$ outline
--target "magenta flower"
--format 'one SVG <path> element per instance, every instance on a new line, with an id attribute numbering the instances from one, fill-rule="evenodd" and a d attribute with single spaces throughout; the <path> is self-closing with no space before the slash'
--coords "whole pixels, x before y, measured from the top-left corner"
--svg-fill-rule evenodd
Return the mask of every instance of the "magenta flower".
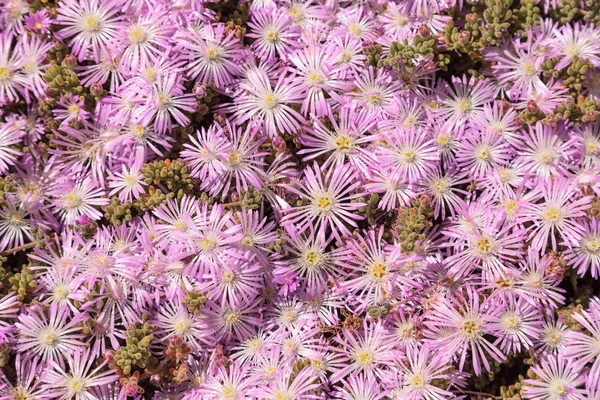
<path id="1" fill-rule="evenodd" d="M 124 28 L 123 16 L 119 14 L 119 10 L 115 1 L 85 0 L 61 0 L 58 9 L 57 22 L 65 27 L 57 33 L 59 38 L 70 39 L 74 55 L 78 57 L 80 62 L 86 59 L 93 59 L 98 62 L 101 52 L 116 44 L 120 30 Z"/>
<path id="2" fill-rule="evenodd" d="M 350 167 L 345 165 L 341 168 L 330 169 L 323 175 L 320 166 L 315 163 L 312 168 L 307 168 L 301 182 L 297 182 L 298 189 L 291 185 L 286 185 L 286 189 L 298 196 L 309 200 L 308 204 L 293 208 L 287 212 L 282 221 L 283 226 L 297 226 L 301 231 L 313 225 L 315 230 L 320 235 L 325 235 L 325 231 L 330 228 L 335 238 L 341 242 L 341 235 L 349 235 L 350 231 L 346 225 L 356 228 L 356 222 L 360 217 L 350 212 L 364 206 L 364 203 L 351 201 L 361 195 L 355 191 L 361 184 L 354 180 L 354 173 Z"/>

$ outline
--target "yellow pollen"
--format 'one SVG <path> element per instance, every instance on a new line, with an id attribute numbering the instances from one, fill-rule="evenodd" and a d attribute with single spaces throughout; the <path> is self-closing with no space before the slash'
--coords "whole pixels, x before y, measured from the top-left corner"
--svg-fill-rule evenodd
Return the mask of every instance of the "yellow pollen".
<path id="1" fill-rule="evenodd" d="M 128 37 L 132 44 L 140 44 L 144 43 L 147 39 L 147 34 L 146 30 L 142 27 L 141 26 L 137 26 L 132 29 L 128 32 Z"/>
<path id="2" fill-rule="evenodd" d="M 404 162 L 410 163 L 414 163 L 416 160 L 416 153 L 412 150 L 407 150 L 402 153 L 402 158 Z"/>
<path id="3" fill-rule="evenodd" d="M 178 334 L 186 334 L 190 329 L 192 325 L 190 320 L 185 317 L 181 318 L 175 322 L 174 327 Z"/>
<path id="4" fill-rule="evenodd" d="M 8 80 L 12 77 L 12 71 L 7 67 L 0 66 L 0 82 Z"/>
<path id="5" fill-rule="evenodd" d="M 481 325 L 476 321 L 472 320 L 468 320 L 464 322 L 462 327 L 462 331 L 465 336 L 470 339 L 474 339 L 479 336 L 481 335 Z"/>
<path id="6" fill-rule="evenodd" d="M 369 275 L 373 280 L 379 281 L 386 277 L 388 273 L 387 269 L 387 265 L 381 262 L 374 262 L 374 263 L 370 265 L 368 269 Z"/>
<path id="7" fill-rule="evenodd" d="M 560 222 L 562 219 L 562 210 L 558 207 L 553 206 L 549 206 L 543 213 L 543 218 L 545 222 L 554 224 Z"/>
<path id="8" fill-rule="evenodd" d="M 239 319 L 238 315 L 234 312 L 230 311 L 225 316 L 225 320 L 230 324 L 234 324 L 238 322 L 239 320 Z"/>
<path id="9" fill-rule="evenodd" d="M 227 283 L 231 283 L 234 280 L 235 276 L 235 275 L 229 272 L 225 271 L 223 271 L 222 274 L 223 282 Z"/>
<path id="10" fill-rule="evenodd" d="M 549 334 L 548 333 L 547 340 L 549 343 L 553 345 L 557 345 L 561 343 L 562 341 L 562 336 L 560 332 L 558 331 L 554 331 Z"/>
<path id="11" fill-rule="evenodd" d="M 70 393 L 77 394 L 83 393 L 85 390 L 85 382 L 83 379 L 77 378 L 72 378 L 68 383 L 68 389 Z"/>
<path id="12" fill-rule="evenodd" d="M 158 99 L 159 107 L 163 108 L 171 105 L 171 100 L 172 100 L 171 96 L 162 94 L 161 93 L 158 97 Z"/>
<path id="13" fill-rule="evenodd" d="M 323 75 L 319 72 L 318 71 L 314 71 L 308 75 L 307 80 L 310 85 L 315 85 L 324 83 L 325 79 Z"/>
<path id="14" fill-rule="evenodd" d="M 557 154 L 551 149 L 541 149 L 538 155 L 538 159 L 542 162 L 546 164 L 550 164 L 554 162 L 557 157 Z"/>
<path id="15" fill-rule="evenodd" d="M 70 209 L 76 208 L 82 205 L 83 201 L 83 199 L 78 193 L 74 192 L 70 192 L 66 195 L 65 195 L 63 199 L 65 208 Z"/>
<path id="16" fill-rule="evenodd" d="M 215 48 L 211 48 L 207 50 L 206 56 L 209 60 L 213 61 L 219 58 L 219 53 L 217 49 Z"/>
<path id="17" fill-rule="evenodd" d="M 588 139 L 585 143 L 585 150 L 587 155 L 596 155 L 597 151 L 598 153 L 600 149 L 600 142 L 591 138 L 592 139 Z"/>
<path id="18" fill-rule="evenodd" d="M 417 122 L 417 118 L 413 115 L 409 115 L 405 120 L 403 125 L 407 127 L 411 127 L 412 126 Z"/>
<path id="19" fill-rule="evenodd" d="M 439 194 L 443 194 L 447 192 L 448 190 L 448 183 L 443 179 L 437 179 L 432 185 L 435 192 Z"/>
<path id="20" fill-rule="evenodd" d="M 308 251 L 305 257 L 306 261 L 314 266 L 316 266 L 321 261 L 321 257 L 318 253 L 317 251 Z"/>
<path id="21" fill-rule="evenodd" d="M 447 134 L 442 134 L 438 136 L 437 141 L 438 145 L 443 146 L 449 145 L 450 139 Z"/>
<path id="22" fill-rule="evenodd" d="M 478 154 L 478 158 L 484 161 L 488 162 L 492 159 L 490 149 L 487 147 L 483 147 L 479 149 Z"/>
<path id="23" fill-rule="evenodd" d="M 68 290 L 65 288 L 59 287 L 57 288 L 56 288 L 54 292 L 56 297 L 62 300 L 66 299 L 68 296 Z"/>
<path id="24" fill-rule="evenodd" d="M 252 238 L 253 237 L 248 236 L 244 236 L 241 241 L 242 245 L 246 247 L 250 247 L 253 246 L 254 242 Z"/>
<path id="25" fill-rule="evenodd" d="M 236 167 L 240 165 L 241 163 L 242 157 L 240 153 L 235 151 L 232 151 L 229 156 L 228 160 L 230 168 L 231 167 Z"/>
<path id="26" fill-rule="evenodd" d="M 96 32 L 100 30 L 101 26 L 100 20 L 94 16 L 86 16 L 84 20 L 84 31 L 89 32 Z"/>
<path id="27" fill-rule="evenodd" d="M 355 361 L 360 367 L 364 368 L 368 368 L 373 364 L 374 360 L 374 355 L 372 351 L 368 349 L 362 349 L 355 352 L 354 357 Z"/>
<path id="28" fill-rule="evenodd" d="M 260 342 L 257 340 L 255 339 L 250 341 L 248 347 L 253 350 L 258 350 L 260 346 Z"/>
<path id="29" fill-rule="evenodd" d="M 270 111 L 273 110 L 278 107 L 279 103 L 279 101 L 277 97 L 274 93 L 270 93 L 265 96 L 263 100 L 263 104 L 265 109 Z"/>
<path id="30" fill-rule="evenodd" d="M 534 64 L 530 63 L 525 63 L 527 64 L 523 65 L 523 72 L 528 76 L 532 76 L 536 74 L 535 68 Z"/>
<path id="31" fill-rule="evenodd" d="M 275 29 L 269 29 L 265 31 L 265 35 L 264 35 L 267 40 L 271 42 L 275 42 L 279 41 L 279 32 Z"/>
<path id="32" fill-rule="evenodd" d="M 58 338 L 52 333 L 47 333 L 43 334 L 40 341 L 45 345 L 54 345 L 57 341 Z"/>
<path id="33" fill-rule="evenodd" d="M 329 195 L 325 193 L 316 197 L 313 201 L 313 205 L 317 207 L 321 212 L 327 212 L 331 210 L 333 206 L 334 202 L 333 201 Z"/>
<path id="34" fill-rule="evenodd" d="M 492 240 L 490 238 L 486 237 L 481 237 L 475 242 L 475 246 L 478 252 L 481 254 L 487 255 L 493 251 L 494 244 Z"/>
<path id="35" fill-rule="evenodd" d="M 229 386 L 224 386 L 221 392 L 221 398 L 229 399 L 233 399 L 237 397 L 236 395 L 237 395 L 236 391 L 233 387 Z"/>
<path id="36" fill-rule="evenodd" d="M 591 238 L 584 239 L 584 247 L 590 252 L 594 254 L 596 254 L 600 253 L 600 237 L 589 237 Z"/>
<path id="37" fill-rule="evenodd" d="M 514 215 L 514 214 L 517 209 L 517 204 L 515 200 L 512 199 L 505 202 L 504 205 L 505 212 L 509 215 Z"/>
<path id="38" fill-rule="evenodd" d="M 458 100 L 457 106 L 460 111 L 464 113 L 467 113 L 471 111 L 471 105 L 469 99 L 465 98 L 462 98 Z"/>
<path id="39" fill-rule="evenodd" d="M 335 144 L 337 149 L 343 151 L 351 149 L 353 147 L 354 139 L 350 137 L 342 135 L 339 135 L 335 140 Z"/>
<path id="40" fill-rule="evenodd" d="M 363 31 L 362 26 L 361 28 L 360 24 L 355 22 L 348 25 L 348 29 L 351 35 L 358 38 L 362 35 Z"/>
<path id="41" fill-rule="evenodd" d="M 367 97 L 367 101 L 370 105 L 375 106 L 380 105 L 382 101 L 382 97 L 381 94 L 377 93 L 372 93 L 374 94 L 369 94 Z"/>
<path id="42" fill-rule="evenodd" d="M 425 381 L 422 375 L 418 374 L 414 374 L 410 379 L 409 381 L 411 386 L 417 388 L 423 388 L 425 385 Z"/>
<path id="43" fill-rule="evenodd" d="M 410 20 L 409 20 L 408 16 L 407 16 L 403 14 L 398 14 L 396 19 L 396 23 L 398 27 L 404 27 L 408 24 Z"/>
<path id="44" fill-rule="evenodd" d="M 68 107 L 68 111 L 72 114 L 79 114 L 80 110 L 80 107 L 76 104 L 72 104 Z"/>
<path id="45" fill-rule="evenodd" d="M 564 384 L 557 384 L 552 388 L 552 392 L 556 395 L 563 396 L 567 394 L 568 394 L 567 388 L 566 388 Z"/>

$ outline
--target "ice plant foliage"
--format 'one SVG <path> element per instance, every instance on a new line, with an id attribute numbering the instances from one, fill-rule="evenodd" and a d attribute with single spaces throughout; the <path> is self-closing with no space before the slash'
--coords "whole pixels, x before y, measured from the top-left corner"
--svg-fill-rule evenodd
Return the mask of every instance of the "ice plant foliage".
<path id="1" fill-rule="evenodd" d="M 139 400 L 143 399 L 212 400 L 600 400 L 600 1 L 585 0 L 0 0 L 0 400 Z"/>

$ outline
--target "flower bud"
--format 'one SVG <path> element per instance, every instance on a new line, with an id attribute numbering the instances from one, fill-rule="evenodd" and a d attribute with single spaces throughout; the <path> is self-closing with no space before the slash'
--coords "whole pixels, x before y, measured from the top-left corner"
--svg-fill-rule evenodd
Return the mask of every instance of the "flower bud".
<path id="1" fill-rule="evenodd" d="M 206 93 L 206 88 L 205 86 L 200 84 L 196 84 L 193 89 L 193 94 L 198 97 L 203 97 Z"/>
<path id="2" fill-rule="evenodd" d="M 95 96 L 99 96 L 102 94 L 103 90 L 103 88 L 101 84 L 97 83 L 93 83 L 90 87 L 90 93 Z"/>
<path id="3" fill-rule="evenodd" d="M 63 61 L 64 65 L 68 67 L 71 67 L 75 66 L 77 61 L 75 57 L 71 54 L 70 54 L 66 56 Z"/>
<path id="4" fill-rule="evenodd" d="M 460 32 L 458 36 L 458 39 L 461 44 L 465 44 L 469 42 L 471 35 L 468 31 L 462 31 L 464 32 Z"/>
<path id="5" fill-rule="evenodd" d="M 281 136 L 277 136 L 272 139 L 272 144 L 275 149 L 279 151 L 281 151 L 285 149 L 286 148 L 286 144 L 285 140 L 280 137 Z"/>
<path id="6" fill-rule="evenodd" d="M 155 386 L 159 386 L 161 382 L 161 378 L 159 374 L 152 374 L 150 378 L 150 383 Z"/>

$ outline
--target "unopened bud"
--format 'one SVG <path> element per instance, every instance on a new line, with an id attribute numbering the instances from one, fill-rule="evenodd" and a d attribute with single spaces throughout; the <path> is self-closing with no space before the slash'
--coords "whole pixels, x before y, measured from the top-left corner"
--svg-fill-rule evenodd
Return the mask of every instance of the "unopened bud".
<path id="1" fill-rule="evenodd" d="M 161 378 L 160 375 L 156 374 L 152 374 L 150 378 L 150 383 L 155 386 L 159 386 L 161 382 Z"/>
<path id="2" fill-rule="evenodd" d="M 75 57 L 71 54 L 70 54 L 66 56 L 63 61 L 64 65 L 68 67 L 71 67 L 75 66 L 77 61 Z"/>
<path id="3" fill-rule="evenodd" d="M 200 84 L 196 84 L 193 89 L 193 94 L 198 97 L 201 97 L 205 95 L 206 93 L 206 88 L 205 86 Z"/>
<path id="4" fill-rule="evenodd" d="M 469 42 L 471 35 L 468 31 L 462 31 L 464 32 L 460 32 L 458 36 L 459 41 L 461 44 L 465 44 Z"/>
<path id="5" fill-rule="evenodd" d="M 285 149 L 286 147 L 286 143 L 284 139 L 279 136 L 277 136 L 272 139 L 272 144 L 275 149 L 279 151 L 281 151 Z"/>
<path id="6" fill-rule="evenodd" d="M 90 93 L 95 96 L 99 96 L 102 94 L 103 90 L 103 88 L 101 84 L 97 83 L 93 83 L 90 87 Z"/>

